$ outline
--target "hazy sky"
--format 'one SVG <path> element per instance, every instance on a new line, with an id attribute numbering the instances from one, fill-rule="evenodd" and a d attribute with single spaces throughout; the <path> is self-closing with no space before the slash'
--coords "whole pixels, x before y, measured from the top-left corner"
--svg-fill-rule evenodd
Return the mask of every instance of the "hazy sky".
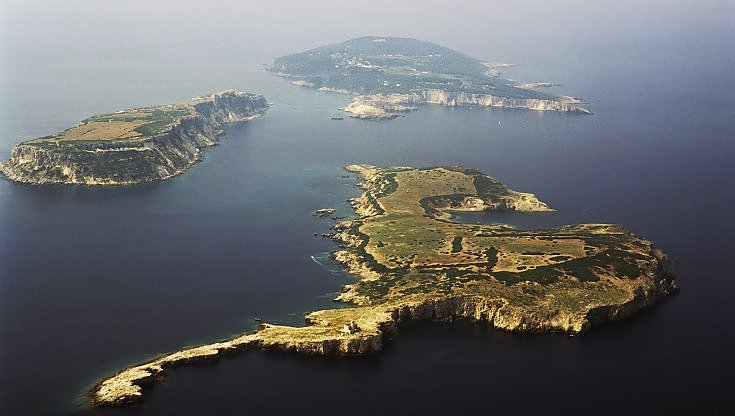
<path id="1" fill-rule="evenodd" d="M 0 39 L 4 60 L 29 59 L 60 51 L 66 54 L 96 53 L 102 50 L 123 47 L 161 46 L 171 42 L 193 42 L 203 46 L 202 53 L 219 49 L 230 49 L 249 54 L 254 59 L 269 60 L 276 56 L 348 38 L 371 34 L 414 37 L 432 41 L 484 58 L 513 59 L 529 54 L 553 54 L 554 47 L 584 46 L 599 40 L 613 39 L 623 47 L 628 42 L 644 42 L 665 47 L 666 41 L 710 38 L 710 44 L 693 43 L 694 48 L 733 51 L 730 41 L 734 38 L 735 4 L 732 0 L 697 1 L 625 0 L 591 2 L 578 0 L 538 1 L 438 0 L 408 1 L 387 0 L 353 1 L 312 0 L 225 1 L 117 1 L 83 0 L 48 1 L 28 0 L 3 0 L 0 4 Z M 523 51 L 513 50 L 518 43 L 524 45 Z"/>
<path id="2" fill-rule="evenodd" d="M 155 103 L 175 102 L 218 89 L 244 88 L 262 92 L 256 81 L 241 75 L 243 68 L 271 62 L 275 57 L 359 36 L 371 35 L 411 37 L 438 43 L 477 58 L 519 64 L 507 75 L 520 80 L 562 82 L 566 92 L 593 101 L 603 92 L 610 103 L 612 89 L 622 102 L 639 92 L 622 89 L 626 77 L 646 77 L 647 88 L 678 91 L 685 82 L 691 91 L 707 95 L 713 84 L 720 90 L 735 90 L 735 0 L 619 0 L 611 1 L 565 0 L 500 1 L 480 0 L 382 0 L 360 1 L 144 0 L 0 0 L 0 136 L 0 151 L 19 140 L 56 131 L 81 118 L 103 111 Z M 68 106 L 54 105 L 63 99 Z M 655 73 L 666 67 L 666 74 Z"/>

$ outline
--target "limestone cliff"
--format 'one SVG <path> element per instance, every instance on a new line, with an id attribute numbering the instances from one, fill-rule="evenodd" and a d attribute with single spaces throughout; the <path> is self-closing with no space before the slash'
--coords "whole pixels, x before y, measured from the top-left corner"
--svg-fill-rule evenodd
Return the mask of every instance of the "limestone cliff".
<path id="1" fill-rule="evenodd" d="M 557 100 L 530 98 L 499 97 L 491 94 L 482 94 L 459 92 L 450 92 L 435 89 L 422 92 L 422 100 L 427 103 L 444 105 L 449 106 L 472 106 L 504 108 L 527 109 L 541 111 L 571 112 L 585 114 L 592 114 L 592 112 L 585 108 L 580 106 L 580 101 L 569 97 L 562 97 Z"/>
<path id="2" fill-rule="evenodd" d="M 345 107 L 344 111 L 350 113 L 350 117 L 359 119 L 372 120 L 383 120 L 396 118 L 402 113 L 417 110 L 417 105 L 421 103 L 417 94 L 390 94 L 386 95 L 380 94 L 365 96 L 358 96 Z"/>
<path id="3" fill-rule="evenodd" d="M 482 107 L 493 108 L 526 109 L 540 111 L 565 112 L 583 114 L 593 114 L 589 110 L 581 106 L 581 101 L 568 97 L 562 97 L 556 100 L 535 98 L 522 98 L 500 97 L 489 94 L 480 94 L 461 92 L 450 92 L 438 89 L 431 89 L 420 93 L 400 94 L 378 94 L 356 97 L 343 109 L 353 118 L 369 120 L 382 120 L 395 118 L 404 113 L 417 110 L 419 104 L 434 104 L 452 107 Z"/>
<path id="4" fill-rule="evenodd" d="M 231 91 L 195 99 L 187 107 L 186 115 L 173 119 L 170 125 L 162 131 L 148 137 L 108 137 L 98 140 L 46 140 L 38 139 L 22 143 L 13 148 L 9 159 L 0 164 L 0 171 L 11 181 L 36 185 L 45 184 L 126 185 L 166 179 L 181 173 L 201 159 L 205 148 L 216 144 L 225 124 L 248 120 L 261 114 L 269 107 L 264 96 Z"/>

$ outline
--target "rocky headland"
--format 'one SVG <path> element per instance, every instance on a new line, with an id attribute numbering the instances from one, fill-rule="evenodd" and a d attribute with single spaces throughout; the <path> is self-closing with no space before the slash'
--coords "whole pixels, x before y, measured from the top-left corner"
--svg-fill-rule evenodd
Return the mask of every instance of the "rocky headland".
<path id="1" fill-rule="evenodd" d="M 11 181 L 28 184 L 128 185 L 166 179 L 182 173 L 203 157 L 204 149 L 216 144 L 225 124 L 248 121 L 264 113 L 269 105 L 263 96 L 234 91 L 226 91 L 195 99 L 187 104 L 181 104 L 142 108 L 95 116 L 81 122 L 76 126 L 58 134 L 23 142 L 14 147 L 8 160 L 0 163 L 0 171 Z"/>
<path id="2" fill-rule="evenodd" d="M 508 210 L 537 213 L 554 211 L 532 194 L 515 191 L 479 171 L 455 167 L 421 168 L 383 168 L 355 164 L 347 169 L 362 176 L 363 195 L 350 201 L 359 218 L 337 224 L 334 237 L 342 246 L 333 256 L 358 279 L 345 287 L 338 299 L 349 306 L 318 311 L 306 315 L 303 328 L 262 323 L 256 332 L 224 341 L 181 350 L 123 370 L 99 382 L 88 395 L 95 406 L 123 406 L 143 400 L 143 388 L 162 378 L 166 368 L 217 359 L 227 354 L 250 349 L 272 349 L 319 355 L 358 355 L 378 353 L 405 321 L 471 319 L 507 331 L 584 333 L 596 325 L 630 317 L 678 290 L 667 256 L 649 242 L 614 224 L 580 224 L 540 230 L 518 230 L 508 225 L 482 225 L 454 223 L 450 212 Z"/>

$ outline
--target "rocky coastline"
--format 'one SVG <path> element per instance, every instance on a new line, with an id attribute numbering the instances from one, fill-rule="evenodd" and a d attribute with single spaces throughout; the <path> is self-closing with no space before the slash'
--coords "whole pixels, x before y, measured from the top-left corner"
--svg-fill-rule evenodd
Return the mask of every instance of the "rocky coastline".
<path id="1" fill-rule="evenodd" d="M 518 98 L 499 97 L 487 94 L 476 94 L 460 92 L 450 92 L 436 89 L 424 91 L 420 94 L 394 94 L 386 95 L 380 94 L 356 96 L 344 109 L 353 118 L 367 120 L 390 120 L 401 116 L 409 112 L 417 110 L 419 105 L 432 104 L 454 107 L 502 108 L 509 109 L 525 109 L 529 110 L 574 113 L 592 115 L 591 111 L 582 106 L 582 101 L 569 97 L 563 97 L 558 100 Z"/>
<path id="2" fill-rule="evenodd" d="M 388 198 L 400 185 L 394 177 L 402 172 L 415 173 L 407 168 L 382 169 L 367 165 L 352 165 L 347 170 L 361 174 L 365 191 L 361 196 L 350 201 L 359 218 L 337 224 L 333 238 L 341 243 L 342 248 L 334 253 L 335 260 L 345 266 L 358 280 L 346 286 L 337 300 L 348 303 L 347 307 L 317 311 L 306 315 L 304 327 L 291 327 L 261 323 L 257 331 L 228 340 L 181 350 L 123 370 L 99 382 L 88 394 L 93 406 L 124 406 L 142 401 L 145 388 L 163 378 L 166 368 L 215 360 L 227 354 L 254 349 L 282 350 L 304 354 L 351 356 L 379 353 L 404 322 L 426 320 L 450 321 L 464 319 L 484 322 L 496 329 L 518 332 L 558 332 L 576 334 L 587 332 L 595 325 L 621 320 L 645 309 L 678 290 L 668 258 L 648 241 L 635 239 L 620 227 L 602 224 L 586 224 L 562 227 L 554 233 L 561 239 L 552 242 L 557 248 L 576 235 L 613 236 L 617 239 L 630 238 L 636 246 L 640 275 L 633 279 L 621 279 L 612 275 L 602 286 L 616 285 L 616 292 L 602 292 L 608 299 L 593 298 L 581 307 L 568 307 L 554 299 L 529 297 L 528 293 L 546 288 L 558 298 L 570 297 L 577 303 L 585 298 L 589 289 L 572 277 L 544 286 L 531 282 L 519 282 L 511 285 L 488 282 L 487 290 L 479 290 L 471 284 L 451 290 L 428 289 L 391 295 L 390 288 L 385 295 L 375 295 L 365 288 L 382 282 L 394 272 L 381 264 L 369 245 L 371 237 L 365 233 L 373 222 L 385 220 L 397 206 Z M 468 170 L 456 168 L 429 169 L 429 174 L 455 176 L 451 180 L 472 174 L 478 189 L 474 197 L 483 203 L 438 206 L 443 199 L 435 201 L 436 218 L 422 220 L 453 227 L 451 223 L 441 222 L 441 210 L 514 209 L 529 212 L 550 212 L 550 208 L 532 194 L 513 191 L 493 179 Z M 493 226 L 484 231 L 508 239 L 515 231 L 507 226 Z M 486 238 L 473 228 L 474 236 Z M 495 205 L 496 196 L 504 202 Z M 531 240 L 538 241 L 540 235 L 534 235 Z"/>
<path id="3" fill-rule="evenodd" d="M 269 105 L 263 96 L 234 91 L 227 91 L 195 99 L 188 106 L 190 113 L 176 120 L 164 131 L 146 138 L 113 138 L 92 141 L 78 140 L 70 141 L 60 140 L 54 141 L 32 140 L 16 145 L 12 150 L 9 159 L 0 163 L 0 171 L 10 181 L 32 185 L 53 184 L 73 184 L 97 186 L 112 185 L 129 185 L 167 179 L 180 174 L 202 159 L 205 148 L 216 144 L 225 124 L 248 121 L 263 114 Z"/>

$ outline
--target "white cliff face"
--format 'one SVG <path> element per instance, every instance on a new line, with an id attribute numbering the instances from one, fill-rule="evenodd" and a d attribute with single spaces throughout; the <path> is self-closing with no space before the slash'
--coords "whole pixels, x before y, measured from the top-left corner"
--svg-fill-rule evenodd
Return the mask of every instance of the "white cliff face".
<path id="1" fill-rule="evenodd" d="M 579 106 L 577 101 L 563 98 L 557 101 L 552 100 L 532 99 L 500 97 L 484 94 L 476 94 L 460 92 L 449 92 L 441 90 L 425 90 L 422 95 L 424 102 L 449 106 L 458 106 L 469 105 L 485 107 L 510 108 L 528 109 L 539 111 L 549 111 L 572 112 L 587 114 L 593 114 L 588 110 Z"/>
<path id="2" fill-rule="evenodd" d="M 510 196 L 501 197 L 497 206 L 491 206 L 492 209 L 505 209 L 514 210 L 520 212 L 554 212 L 555 210 L 551 208 L 545 203 L 539 200 L 534 194 L 512 191 Z"/>
<path id="3" fill-rule="evenodd" d="M 183 118 L 167 132 L 142 140 L 119 140 L 49 144 L 43 143 L 22 143 L 14 147 L 8 160 L 0 164 L 0 170 L 10 181 L 31 184 L 127 185 L 165 179 L 180 174 L 202 158 L 204 148 L 215 144 L 224 124 L 249 120 L 263 113 L 269 107 L 263 96 L 230 91 L 196 99 L 192 102 L 196 115 Z"/>
<path id="4" fill-rule="evenodd" d="M 352 118 L 377 120 L 382 119 L 391 119 L 401 116 L 399 114 L 416 110 L 420 99 L 419 95 L 413 94 L 392 94 L 388 95 L 376 94 L 367 96 L 360 96 L 355 99 L 345 107 L 344 111 L 350 113 Z"/>
<path id="5" fill-rule="evenodd" d="M 434 215 L 438 218 L 451 219 L 452 215 L 447 212 L 459 211 L 460 212 L 476 212 L 502 210 L 511 210 L 519 212 L 536 213 L 549 213 L 556 212 L 545 203 L 537 199 L 534 194 L 511 191 L 509 195 L 499 197 L 495 200 L 485 200 L 481 198 L 472 196 L 466 197 L 460 202 L 454 206 L 449 205 L 443 206 L 440 204 L 447 201 L 438 201 L 439 205 L 433 207 L 438 210 Z"/>
<path id="6" fill-rule="evenodd" d="M 387 119 L 392 119 L 398 117 L 398 115 L 390 112 L 378 104 L 371 103 L 357 99 L 347 105 L 344 110 L 345 112 L 350 113 L 350 117 L 360 119 L 378 120 Z"/>
<path id="7" fill-rule="evenodd" d="M 585 114 L 593 114 L 588 110 L 580 105 L 579 101 L 570 97 L 562 97 L 558 100 L 529 99 L 501 97 L 485 94 L 477 94 L 461 92 L 449 92 L 439 89 L 425 90 L 420 94 L 393 94 L 387 95 L 379 94 L 356 97 L 343 111 L 350 113 L 353 118 L 373 120 L 390 119 L 396 118 L 402 113 L 416 110 L 419 104 L 435 104 L 453 107 L 462 106 L 469 106 L 501 108 L 526 109 L 540 111 L 571 112 Z"/>

